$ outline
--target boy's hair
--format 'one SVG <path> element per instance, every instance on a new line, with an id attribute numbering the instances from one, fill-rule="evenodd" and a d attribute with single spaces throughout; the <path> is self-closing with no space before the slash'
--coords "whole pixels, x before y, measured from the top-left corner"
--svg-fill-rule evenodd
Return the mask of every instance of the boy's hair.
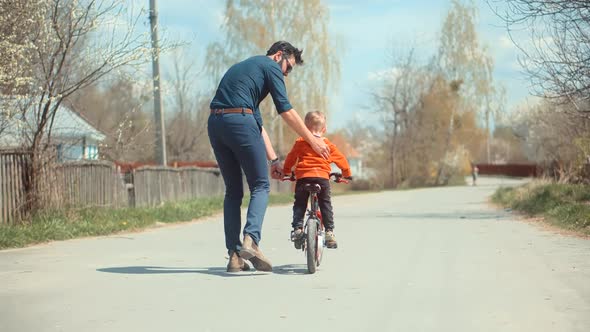
<path id="1" fill-rule="evenodd" d="M 294 56 L 297 65 L 302 65 L 304 61 L 301 56 L 303 50 L 299 50 L 288 42 L 284 41 L 277 41 L 269 48 L 266 55 L 268 56 L 277 53 L 279 50 L 283 52 L 286 57 Z"/>
<path id="2" fill-rule="evenodd" d="M 307 113 L 304 120 L 305 124 L 310 131 L 321 131 L 326 125 L 326 117 L 324 113 L 319 111 L 313 111 Z"/>

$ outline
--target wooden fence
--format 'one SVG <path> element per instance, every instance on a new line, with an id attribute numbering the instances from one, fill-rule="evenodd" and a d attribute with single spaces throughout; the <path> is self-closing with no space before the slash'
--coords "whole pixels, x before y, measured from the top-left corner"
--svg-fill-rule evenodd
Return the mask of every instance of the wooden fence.
<path id="1" fill-rule="evenodd" d="M 480 175 L 501 175 L 519 177 L 538 177 L 541 173 L 541 169 L 538 165 L 534 164 L 477 164 L 478 169 Z"/>
<path id="2" fill-rule="evenodd" d="M 13 221 L 22 219 L 26 215 L 25 202 L 25 185 L 28 179 L 26 170 L 30 165 L 30 154 L 25 152 L 2 152 L 0 155 L 0 206 L 1 210 L 0 219 L 0 223 L 8 223 Z"/>
<path id="3" fill-rule="evenodd" d="M 128 196 L 127 189 L 122 176 L 112 163 L 103 161 L 86 161 L 82 162 L 71 162 L 54 165 L 50 174 L 51 178 L 48 178 L 50 185 L 58 189 L 53 196 L 58 199 L 50 201 L 50 208 L 60 208 L 72 206 L 77 207 L 97 206 L 110 207 L 124 207 L 128 206 Z"/>
<path id="4" fill-rule="evenodd" d="M 193 167 L 180 168 L 176 168 L 152 166 L 147 166 L 134 170 L 133 177 L 134 205 L 137 207 L 148 207 L 157 206 L 165 202 L 183 201 L 201 197 L 216 196 L 223 195 L 224 191 L 223 181 L 218 170 Z"/>
<path id="5" fill-rule="evenodd" d="M 45 163 L 40 172 L 38 178 L 38 192 L 39 206 L 43 208 L 54 209 L 73 207 L 103 206 L 114 207 L 120 207 L 129 206 L 127 189 L 122 177 L 112 163 L 96 161 L 90 162 L 73 162 L 61 164 Z M 0 223 L 13 223 L 26 217 L 27 210 L 26 183 L 30 180 L 28 170 L 31 166 L 31 154 L 26 152 L 1 152 L 0 157 Z"/>
<path id="6" fill-rule="evenodd" d="M 150 166 L 144 166 L 133 171 L 134 202 L 136 207 L 150 207 L 157 206 L 165 202 L 170 202 L 188 200 L 202 197 L 217 196 L 224 195 L 225 189 L 224 183 L 218 169 L 209 168 L 187 167 L 177 168 Z M 283 182 L 271 180 L 271 192 L 292 192 L 292 187 L 290 182 Z M 248 186 L 244 179 L 244 189 L 247 194 Z"/>
<path id="7" fill-rule="evenodd" d="M 225 190 L 223 180 L 217 169 L 192 167 L 183 167 L 179 168 L 148 166 L 137 169 L 124 176 L 113 163 L 102 161 L 82 161 L 84 162 L 52 163 L 45 163 L 38 179 L 40 206 L 51 209 L 98 206 L 105 207 L 151 207 L 160 205 L 165 202 L 183 201 L 203 197 L 223 195 Z M 0 223 L 13 223 L 26 217 L 27 210 L 26 206 L 25 187 L 29 180 L 27 171 L 31 165 L 31 154 L 26 152 L 10 152 L 0 151 Z M 271 184 L 271 192 L 292 192 L 292 183 L 273 180 Z M 245 193 L 248 187 L 244 182 Z"/>

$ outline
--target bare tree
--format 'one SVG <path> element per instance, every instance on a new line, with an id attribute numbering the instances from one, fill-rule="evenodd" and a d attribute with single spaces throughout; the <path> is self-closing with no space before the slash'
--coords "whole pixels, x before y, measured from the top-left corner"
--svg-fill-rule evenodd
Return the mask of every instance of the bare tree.
<path id="1" fill-rule="evenodd" d="M 556 99 L 556 101 L 564 100 L 568 103 L 572 103 L 577 111 L 588 117 L 590 113 L 587 103 L 580 103 L 579 100 L 589 100 L 590 94 L 590 2 L 582 0 L 487 0 L 488 4 L 505 22 L 509 33 L 514 43 L 523 52 L 520 62 L 531 81 L 535 93 L 540 96 Z M 527 30 L 530 34 L 530 39 L 523 41 L 519 40 L 518 31 Z"/>
<path id="2" fill-rule="evenodd" d="M 391 70 L 385 73 L 381 80 L 380 87 L 370 94 L 373 101 L 373 107 L 380 116 L 383 135 L 383 153 L 386 157 L 388 173 L 386 177 L 386 187 L 396 187 L 401 176 L 398 162 L 405 157 L 399 153 L 403 150 L 404 141 L 401 137 L 409 130 L 410 112 L 416 108 L 423 93 L 425 72 L 416 64 L 414 48 L 411 48 L 405 55 L 399 56 L 392 50 L 390 56 Z"/>
<path id="3" fill-rule="evenodd" d="M 170 91 L 170 107 L 173 111 L 168 120 L 167 129 L 167 148 L 171 161 L 184 161 L 207 160 L 213 158 L 207 134 L 207 124 L 209 100 L 210 96 L 203 93 L 197 83 L 203 74 L 196 69 L 196 61 L 188 61 L 182 49 L 178 48 L 173 54 L 172 70 L 173 76 L 169 79 Z"/>
<path id="4" fill-rule="evenodd" d="M 146 81 L 144 86 L 139 85 L 138 83 L 122 77 L 118 78 L 105 84 L 95 84 L 78 91 L 70 96 L 65 102 L 69 107 L 83 115 L 89 122 L 106 135 L 106 140 L 100 145 L 100 152 L 102 157 L 109 160 L 128 162 L 135 161 L 149 161 L 154 160 L 154 149 L 155 141 L 153 133 L 154 128 L 153 117 L 144 111 L 146 104 L 150 105 L 149 101 L 151 97 L 151 82 Z"/>
<path id="5" fill-rule="evenodd" d="M 412 49 L 404 57 L 393 56 L 390 78 L 371 94 L 374 107 L 379 110 L 383 132 L 381 147 L 372 160 L 387 160 L 378 164 L 379 169 L 388 169 L 384 175 L 386 186 L 444 184 L 455 174 L 459 174 L 472 158 L 479 155 L 486 136 L 478 125 L 484 117 L 488 134 L 490 119 L 503 103 L 493 80 L 493 63 L 485 47 L 480 46 L 475 28 L 477 13 L 473 1 L 453 0 L 451 9 L 448 13 L 442 27 L 439 50 L 428 65 L 417 65 Z"/>
<path id="6" fill-rule="evenodd" d="M 496 95 L 497 91 L 493 81 L 493 61 L 487 53 L 487 49 L 479 44 L 476 30 L 477 10 L 472 0 L 451 0 L 452 6 L 446 17 L 442 27 L 439 51 L 437 55 L 437 61 L 441 75 L 449 84 L 451 88 L 460 98 L 450 111 L 452 111 L 447 128 L 447 134 L 444 144 L 444 153 L 450 153 L 451 142 L 455 127 L 455 113 L 472 109 L 485 114 L 489 143 L 489 120 L 492 110 L 492 101 Z M 441 163 L 437 172 L 437 182 L 441 183 L 444 172 L 445 163 Z"/>
<path id="7" fill-rule="evenodd" d="M 549 168 L 551 174 L 556 180 L 564 182 L 579 181 L 583 173 L 583 168 L 590 164 L 590 119 L 578 117 L 573 111 L 577 106 L 570 104 L 557 104 L 545 100 L 540 103 L 518 111 L 518 115 L 513 124 L 514 131 L 523 142 L 523 147 L 529 159 Z"/>
<path id="8" fill-rule="evenodd" d="M 286 81 L 289 96 L 296 110 L 303 111 L 315 109 L 328 111 L 328 88 L 339 79 L 340 67 L 340 56 L 334 56 L 342 51 L 330 36 L 328 30 L 329 10 L 322 0 L 303 0 L 297 1 L 275 0 L 248 0 L 240 1 L 226 0 L 225 22 L 222 27 L 225 33 L 224 41 L 211 44 L 208 48 L 207 65 L 215 84 L 219 82 L 220 76 L 227 67 L 250 56 L 264 54 L 271 44 L 279 40 L 287 40 L 297 47 L 304 50 L 303 57 L 314 60 L 308 62 L 291 75 L 294 79 Z M 269 97 L 260 106 L 267 130 L 277 146 L 278 153 L 286 153 L 282 143 L 287 142 L 289 147 L 295 134 L 283 134 L 283 121 L 274 121 L 278 118 Z"/>

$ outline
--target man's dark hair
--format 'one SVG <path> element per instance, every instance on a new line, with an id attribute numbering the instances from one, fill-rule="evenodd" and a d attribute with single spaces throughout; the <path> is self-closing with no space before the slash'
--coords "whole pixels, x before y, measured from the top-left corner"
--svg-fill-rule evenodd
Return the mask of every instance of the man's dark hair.
<path id="1" fill-rule="evenodd" d="M 302 60 L 301 55 L 303 51 L 296 48 L 288 42 L 284 41 L 277 41 L 271 46 L 267 52 L 266 56 L 272 55 L 278 52 L 278 51 L 282 51 L 287 57 L 294 56 L 296 64 L 302 65 L 304 61 Z"/>

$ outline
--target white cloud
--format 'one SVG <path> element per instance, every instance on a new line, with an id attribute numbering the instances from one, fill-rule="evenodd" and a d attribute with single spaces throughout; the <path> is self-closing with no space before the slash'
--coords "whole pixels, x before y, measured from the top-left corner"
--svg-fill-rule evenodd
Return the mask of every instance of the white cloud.
<path id="1" fill-rule="evenodd" d="M 370 82 L 391 81 L 395 80 L 400 74 L 400 70 L 396 67 L 392 67 L 394 68 L 389 68 L 373 72 L 369 72 L 367 76 L 367 80 Z"/>
<path id="2" fill-rule="evenodd" d="M 514 49 L 515 47 L 515 46 L 512 40 L 506 35 L 499 36 L 497 46 L 504 49 Z"/>

